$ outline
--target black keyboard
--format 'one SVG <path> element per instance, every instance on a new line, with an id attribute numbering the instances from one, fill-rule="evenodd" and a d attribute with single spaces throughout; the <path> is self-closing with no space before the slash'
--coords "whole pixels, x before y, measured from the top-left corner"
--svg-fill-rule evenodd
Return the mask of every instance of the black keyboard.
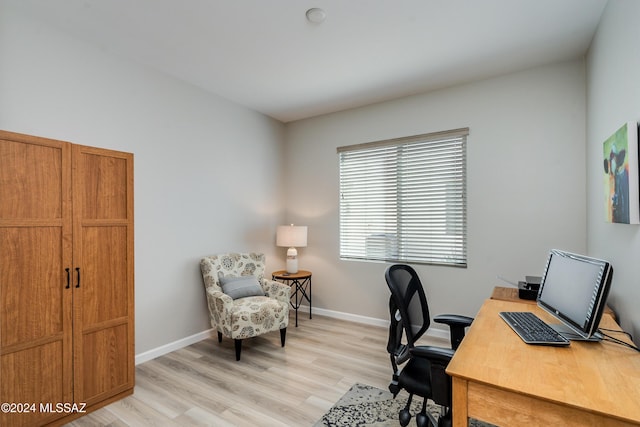
<path id="1" fill-rule="evenodd" d="M 571 342 L 564 337 L 534 314 L 530 312 L 499 312 L 500 316 L 520 337 L 527 344 L 568 346 Z"/>

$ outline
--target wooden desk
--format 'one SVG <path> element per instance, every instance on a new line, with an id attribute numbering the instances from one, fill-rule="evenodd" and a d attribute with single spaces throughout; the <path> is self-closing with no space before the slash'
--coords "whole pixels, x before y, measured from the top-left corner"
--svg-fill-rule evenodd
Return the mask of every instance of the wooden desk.
<path id="1" fill-rule="evenodd" d="M 537 300 L 528 300 L 519 298 L 518 293 L 518 289 L 513 287 L 502 287 L 496 286 L 492 292 L 491 299 L 495 299 L 508 301 L 521 302 L 521 303 L 537 305 Z M 615 322 L 617 319 L 614 311 L 607 305 L 605 308 L 604 313 L 608 313 L 612 317 Z"/>
<path id="2" fill-rule="evenodd" d="M 471 417 L 501 426 L 619 426 L 640 425 L 640 353 L 619 345 L 604 341 L 599 343 L 574 342 L 568 347 L 533 346 L 525 344 L 497 314 L 501 311 L 532 311 L 548 323 L 557 323 L 552 317 L 535 305 L 511 301 L 490 299 L 484 303 L 461 345 L 447 368 L 447 373 L 453 377 L 453 425 L 458 427 L 467 426 L 467 418 Z M 604 314 L 601 324 L 602 328 L 620 329 L 611 317 Z M 623 340 L 624 334 L 611 333 Z"/>

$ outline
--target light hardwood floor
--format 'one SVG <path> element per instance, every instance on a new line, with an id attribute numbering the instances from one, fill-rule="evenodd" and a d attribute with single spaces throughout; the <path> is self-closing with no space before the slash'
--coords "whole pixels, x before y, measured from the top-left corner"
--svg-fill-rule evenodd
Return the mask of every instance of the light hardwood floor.
<path id="1" fill-rule="evenodd" d="M 391 377 L 391 368 L 386 350 L 387 329 L 315 315 L 313 319 L 308 319 L 308 314 L 300 312 L 297 329 L 292 316 L 287 332 L 286 347 L 280 347 L 280 337 L 277 332 L 246 340 L 243 344 L 241 361 L 236 362 L 233 341 L 225 338 L 219 344 L 216 337 L 208 339 L 136 366 L 136 390 L 133 395 L 89 414 L 67 425 L 71 427 L 120 426 L 312 426 L 354 383 L 359 382 L 386 389 Z M 437 345 L 447 345 L 440 341 L 432 341 Z"/>

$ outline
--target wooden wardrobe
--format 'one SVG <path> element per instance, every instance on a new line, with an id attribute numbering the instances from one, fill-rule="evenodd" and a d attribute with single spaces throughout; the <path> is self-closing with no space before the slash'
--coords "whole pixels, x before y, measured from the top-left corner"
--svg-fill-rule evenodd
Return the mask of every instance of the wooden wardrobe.
<path id="1" fill-rule="evenodd" d="M 134 263 L 133 194 L 133 154 L 78 145 L 67 142 L 0 131 L 0 402 L 7 402 L 0 413 L 0 426 L 22 426 L 59 425 L 134 392 Z"/>

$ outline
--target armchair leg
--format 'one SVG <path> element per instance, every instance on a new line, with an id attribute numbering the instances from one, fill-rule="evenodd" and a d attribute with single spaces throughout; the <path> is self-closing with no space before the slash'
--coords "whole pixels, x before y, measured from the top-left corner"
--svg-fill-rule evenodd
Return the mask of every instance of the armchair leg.
<path id="1" fill-rule="evenodd" d="M 218 337 L 218 341 L 219 343 L 222 342 L 222 333 L 218 331 L 217 333 Z"/>
<path id="2" fill-rule="evenodd" d="M 281 346 L 283 347 L 285 346 L 286 332 L 286 328 L 282 328 L 281 330 L 280 328 Z"/>
<path id="3" fill-rule="evenodd" d="M 242 343 L 242 340 L 238 339 L 235 339 L 235 345 L 236 361 L 239 361 L 240 359 Z"/>

